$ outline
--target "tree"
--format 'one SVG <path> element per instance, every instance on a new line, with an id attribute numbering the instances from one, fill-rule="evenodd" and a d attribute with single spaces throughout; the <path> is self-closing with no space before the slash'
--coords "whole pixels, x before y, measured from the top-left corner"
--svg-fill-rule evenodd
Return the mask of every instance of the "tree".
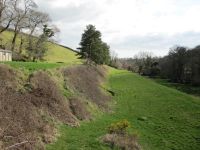
<path id="1" fill-rule="evenodd" d="M 32 42 L 31 48 L 29 44 L 28 50 L 29 56 L 29 58 L 32 58 L 32 61 L 35 62 L 37 60 L 42 60 L 44 56 L 46 51 L 48 50 L 47 43 L 50 38 L 54 36 L 55 32 L 50 28 L 46 25 L 44 25 L 43 28 L 43 32 L 38 38 L 34 38 L 34 40 Z"/>
<path id="2" fill-rule="evenodd" d="M 187 79 L 187 81 L 188 79 L 190 83 L 194 85 L 200 85 L 200 46 L 196 46 L 196 47 L 192 49 L 187 51 L 187 63 L 186 67 L 188 68 L 185 68 L 185 72 Z"/>
<path id="3" fill-rule="evenodd" d="M 28 28 L 29 24 L 28 23 L 29 15 L 28 17 L 29 12 L 33 10 L 34 8 L 38 8 L 37 7 L 36 3 L 32 0 L 23 0 L 20 4 L 19 6 L 19 3 L 16 3 L 15 8 L 14 8 L 16 16 L 15 19 L 14 19 L 12 24 L 14 29 L 14 35 L 12 41 L 12 45 L 11 50 L 13 51 L 15 48 L 16 41 L 17 35 L 21 32 L 23 28 Z"/>
<path id="4" fill-rule="evenodd" d="M 97 64 L 108 64 L 110 58 L 109 47 L 106 43 L 102 41 L 101 36 L 101 35 L 100 31 L 96 30 L 95 26 L 91 25 L 88 25 L 86 28 L 86 29 L 82 35 L 82 38 L 80 44 L 81 47 L 77 49 L 81 50 L 80 51 L 79 55 L 80 53 L 81 58 L 86 58 L 88 63 L 90 63 L 92 61 L 96 63 Z"/>
<path id="5" fill-rule="evenodd" d="M 44 25 L 50 22 L 50 18 L 48 14 L 35 10 L 30 10 L 28 16 L 28 28 L 29 32 L 28 37 L 28 44 L 29 50 L 33 48 L 30 47 L 33 47 L 33 41 L 35 40 L 36 32 L 35 34 L 36 30 L 36 29 L 43 30 L 43 25 Z"/>
<path id="6" fill-rule="evenodd" d="M 15 16 L 14 9 L 18 1 L 19 0 L 0 0 L 0 34 L 7 30 L 10 26 L 12 22 L 15 18 Z"/>
<path id="7" fill-rule="evenodd" d="M 196 46 L 195 48 L 189 49 L 185 47 L 180 46 L 176 46 L 176 47 L 171 48 L 168 55 L 164 57 L 159 60 L 160 73 L 161 77 L 163 77 L 169 79 L 173 82 L 183 83 L 185 84 L 200 85 L 200 46 Z"/>
<path id="8" fill-rule="evenodd" d="M 152 67 L 156 67 L 152 64 L 155 62 L 155 58 L 153 58 L 153 54 L 149 52 L 142 52 L 138 53 L 138 54 L 134 56 L 134 60 L 136 67 L 137 65 L 138 71 L 136 71 L 140 74 L 145 75 L 151 75 Z"/>
<path id="9" fill-rule="evenodd" d="M 184 80 L 184 68 L 186 64 L 186 53 L 188 49 L 186 47 L 176 46 L 178 47 L 171 48 L 170 52 L 169 53 L 169 61 L 171 61 L 171 67 L 170 65 L 171 71 L 169 75 L 170 79 L 171 79 L 175 82 L 183 82 Z"/>
<path id="10" fill-rule="evenodd" d="M 118 64 L 118 56 L 116 52 L 115 51 L 111 51 L 110 54 L 110 66 L 117 68 L 119 67 Z"/>

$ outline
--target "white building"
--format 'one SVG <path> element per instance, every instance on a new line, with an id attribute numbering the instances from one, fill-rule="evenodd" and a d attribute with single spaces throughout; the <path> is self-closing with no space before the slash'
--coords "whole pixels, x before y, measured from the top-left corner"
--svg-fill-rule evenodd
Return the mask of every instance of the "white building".
<path id="1" fill-rule="evenodd" d="M 0 49 L 0 61 L 12 61 L 12 51 Z"/>

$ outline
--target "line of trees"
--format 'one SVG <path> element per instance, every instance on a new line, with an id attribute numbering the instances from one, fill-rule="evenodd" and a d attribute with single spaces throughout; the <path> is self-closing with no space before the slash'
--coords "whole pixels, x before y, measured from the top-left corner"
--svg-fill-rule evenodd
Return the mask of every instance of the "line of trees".
<path id="1" fill-rule="evenodd" d="M 196 47 L 191 49 L 184 47 L 175 47 L 170 50 L 168 55 L 164 57 L 159 60 L 160 76 L 164 78 L 167 78 L 174 82 L 183 83 L 190 83 L 194 85 L 200 85 L 200 46 L 196 46 Z"/>
<path id="2" fill-rule="evenodd" d="M 2 36 L 3 32 L 7 31 L 8 29 L 13 31 L 13 36 L 10 42 L 8 43 L 2 43 L 1 41 L 1 48 L 6 48 L 12 50 L 16 59 L 23 59 L 20 57 L 26 58 L 26 59 L 35 61 L 44 57 L 45 53 L 47 50 L 47 41 L 49 41 L 59 30 L 56 26 L 52 25 L 51 20 L 48 14 L 40 11 L 39 12 L 38 7 L 34 0 L 0 0 L 0 37 Z M 24 49 L 26 52 L 25 56 L 22 54 Z M 18 39 L 20 39 L 20 42 L 18 43 Z M 2 38 L 0 40 L 3 41 Z"/>
<path id="3" fill-rule="evenodd" d="M 86 59 L 86 63 L 89 64 L 90 64 L 93 62 L 96 64 L 102 65 L 103 64 L 109 64 L 110 60 L 110 48 L 107 43 L 103 42 L 101 36 L 101 32 L 97 30 L 96 29 L 94 25 L 88 25 L 86 28 L 86 29 L 82 35 L 82 38 L 80 43 L 80 47 L 78 48 L 80 51 L 79 56 L 80 54 L 80 58 L 82 58 Z"/>
<path id="4" fill-rule="evenodd" d="M 114 66 L 120 68 L 126 69 L 131 71 L 136 72 L 142 75 L 153 77 L 159 77 L 163 78 L 168 79 L 172 82 L 187 84 L 190 84 L 199 86 L 200 84 L 200 46 L 197 46 L 193 48 L 189 48 L 180 46 L 176 46 L 172 48 L 171 48 L 167 56 L 161 57 L 154 57 L 152 53 L 146 52 L 142 52 L 136 55 L 132 58 L 116 59 L 116 56 L 113 62 Z"/>

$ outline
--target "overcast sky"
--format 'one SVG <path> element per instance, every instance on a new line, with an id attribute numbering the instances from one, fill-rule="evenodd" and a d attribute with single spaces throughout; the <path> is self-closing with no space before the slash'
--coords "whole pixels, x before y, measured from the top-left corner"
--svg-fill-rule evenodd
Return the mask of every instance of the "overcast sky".
<path id="1" fill-rule="evenodd" d="M 36 0 L 41 10 L 49 13 L 53 21 L 61 30 L 60 37 L 60 43 L 75 49 L 77 48 L 86 25 L 91 24 L 95 25 L 98 30 L 100 30 L 103 36 L 103 40 L 111 46 L 111 50 L 117 52 L 119 57 L 131 57 L 140 51 L 150 51 L 158 56 L 162 56 L 168 53 L 169 48 L 175 45 L 179 45 L 193 47 L 200 44 L 200 0 Z"/>

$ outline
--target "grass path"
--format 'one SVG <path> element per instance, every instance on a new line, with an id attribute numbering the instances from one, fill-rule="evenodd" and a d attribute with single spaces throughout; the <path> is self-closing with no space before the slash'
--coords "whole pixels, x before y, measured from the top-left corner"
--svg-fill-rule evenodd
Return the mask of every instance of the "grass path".
<path id="1" fill-rule="evenodd" d="M 61 135 L 56 143 L 47 146 L 47 150 L 99 150 L 110 149 L 107 146 L 99 142 L 99 137 L 105 134 L 106 132 L 105 128 L 112 123 L 122 119 L 126 119 L 131 122 L 133 131 L 134 129 L 139 135 L 140 142 L 144 150 L 196 150 L 200 148 L 200 99 L 180 92 L 174 89 L 160 85 L 148 79 L 145 79 L 129 72 L 123 71 L 112 70 L 110 74 L 109 83 L 110 88 L 117 94 L 113 99 L 117 102 L 113 114 L 105 114 L 94 121 L 87 123 L 82 123 L 80 128 L 72 128 L 65 126 L 60 126 Z M 141 117 L 147 117 L 145 121 L 140 120 Z"/>

